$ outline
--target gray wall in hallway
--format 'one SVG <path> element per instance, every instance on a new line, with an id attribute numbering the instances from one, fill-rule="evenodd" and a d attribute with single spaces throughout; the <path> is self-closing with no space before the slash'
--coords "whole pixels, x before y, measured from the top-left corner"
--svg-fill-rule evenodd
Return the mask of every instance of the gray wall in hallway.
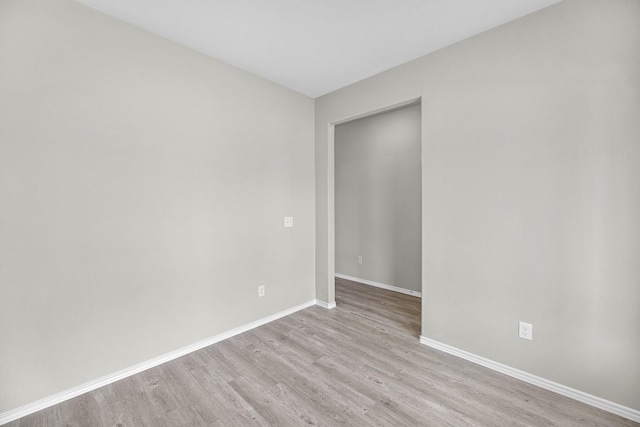
<path id="1" fill-rule="evenodd" d="M 342 124 L 335 127 L 335 207 L 336 229 L 336 273 L 347 275 L 419 292 L 421 291 L 421 143 L 420 126 L 421 122 L 420 105 L 410 107 Z M 363 264 L 358 264 L 358 255 L 363 257 Z"/>

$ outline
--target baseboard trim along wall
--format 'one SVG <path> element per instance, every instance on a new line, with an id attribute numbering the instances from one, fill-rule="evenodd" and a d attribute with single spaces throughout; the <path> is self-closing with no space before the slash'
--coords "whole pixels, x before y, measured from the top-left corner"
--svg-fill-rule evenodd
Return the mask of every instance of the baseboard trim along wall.
<path id="1" fill-rule="evenodd" d="M 335 277 L 364 284 L 396 292 L 421 298 L 422 296 L 421 292 L 416 291 L 385 284 L 369 280 L 346 275 L 337 273 L 335 273 Z"/>
<path id="2" fill-rule="evenodd" d="M 334 302 L 327 303 L 327 302 L 316 300 L 316 304 L 321 307 L 328 309 L 332 309 L 336 307 L 336 303 Z"/>
<path id="3" fill-rule="evenodd" d="M 428 338 L 420 335 L 420 343 L 430 347 L 458 357 L 531 384 L 601 409 L 623 417 L 636 422 L 640 422 L 640 411 L 618 404 L 560 384 L 485 358 Z"/>
<path id="4" fill-rule="evenodd" d="M 56 394 L 17 408 L 4 413 L 0 414 L 0 425 L 2 425 L 62 402 L 125 378 L 193 352 L 268 323 L 314 305 L 324 306 L 325 303 L 316 300 L 312 300 L 244 325 L 176 350 L 108 375 Z"/>

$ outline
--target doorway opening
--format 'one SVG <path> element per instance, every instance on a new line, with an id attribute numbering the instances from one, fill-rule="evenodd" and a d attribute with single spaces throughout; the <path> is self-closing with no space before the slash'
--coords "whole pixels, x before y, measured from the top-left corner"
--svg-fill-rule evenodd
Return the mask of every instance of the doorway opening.
<path id="1" fill-rule="evenodd" d="M 418 100 L 334 124 L 333 129 L 334 151 L 333 155 L 334 201 L 334 290 L 337 303 L 348 303 L 359 293 L 362 302 L 370 298 L 387 300 L 387 304 L 394 305 L 407 315 L 416 336 L 420 333 L 420 303 L 414 298 L 422 295 L 422 177 L 422 158 L 421 105 Z"/>

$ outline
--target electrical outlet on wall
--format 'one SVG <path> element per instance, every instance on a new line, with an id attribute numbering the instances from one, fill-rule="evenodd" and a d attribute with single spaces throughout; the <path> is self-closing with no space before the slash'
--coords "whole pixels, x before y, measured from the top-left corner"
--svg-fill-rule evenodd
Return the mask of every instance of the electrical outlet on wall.
<path id="1" fill-rule="evenodd" d="M 259 297 L 263 297 L 265 294 L 265 285 L 260 285 L 258 288 L 258 295 Z"/>
<path id="2" fill-rule="evenodd" d="M 528 340 L 532 340 L 532 324 L 520 321 L 519 324 L 519 338 L 527 339 Z"/>
<path id="3" fill-rule="evenodd" d="M 363 264 L 363 258 L 362 256 L 358 256 L 357 259 L 357 263 L 359 264 Z"/>
<path id="4" fill-rule="evenodd" d="M 284 217 L 284 227 L 289 228 L 289 227 L 293 227 L 293 217 Z"/>

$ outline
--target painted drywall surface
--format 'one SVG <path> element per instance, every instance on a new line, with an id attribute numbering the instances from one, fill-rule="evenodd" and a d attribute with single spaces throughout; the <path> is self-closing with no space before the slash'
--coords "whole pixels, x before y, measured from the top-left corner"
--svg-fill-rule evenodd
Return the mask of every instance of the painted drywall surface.
<path id="1" fill-rule="evenodd" d="M 326 271 L 329 156 L 327 124 L 422 95 L 423 173 L 423 312 L 422 334 L 427 337 L 629 407 L 640 411 L 640 220 L 640 4 L 634 0 L 566 0 L 554 6 L 320 98 L 316 99 L 316 124 L 317 258 L 318 296 L 323 296 Z M 517 320 L 533 323 L 533 342 L 517 339 Z"/>
<path id="2" fill-rule="evenodd" d="M 420 292 L 421 288 L 421 160 L 420 105 L 410 107 L 371 117 L 345 123 L 335 127 L 335 236 L 336 272 L 347 275 Z M 358 264 L 358 256 L 362 256 L 363 264 Z"/>
<path id="3" fill-rule="evenodd" d="M 313 100 L 265 81 L 70 1 L 0 1 L 0 383 L 0 413 L 190 344 L 314 298 L 314 195 Z M 283 218 L 290 215 L 295 218 L 295 228 L 283 228 Z M 266 297 L 258 298 L 257 286 L 266 285 Z"/>

